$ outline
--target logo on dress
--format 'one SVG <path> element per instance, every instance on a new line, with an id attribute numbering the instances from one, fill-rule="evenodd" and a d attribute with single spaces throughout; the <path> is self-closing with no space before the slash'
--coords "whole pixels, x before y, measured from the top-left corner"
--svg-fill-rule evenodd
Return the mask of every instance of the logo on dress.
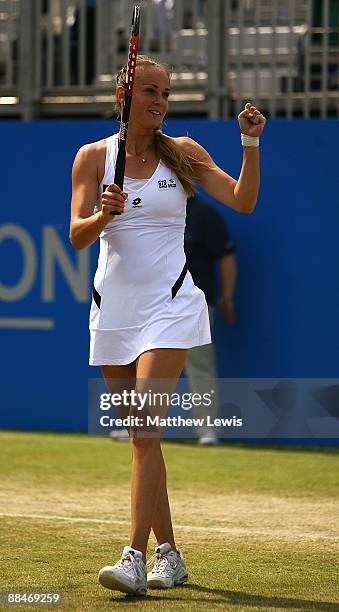
<path id="1" fill-rule="evenodd" d="M 165 189 L 170 188 L 177 187 L 177 185 L 174 179 L 173 180 L 172 178 L 167 181 L 166 179 L 158 181 L 159 189 Z"/>
<path id="2" fill-rule="evenodd" d="M 132 208 L 142 207 L 141 202 L 141 198 L 137 197 L 139 198 L 135 198 L 132 203 Z"/>

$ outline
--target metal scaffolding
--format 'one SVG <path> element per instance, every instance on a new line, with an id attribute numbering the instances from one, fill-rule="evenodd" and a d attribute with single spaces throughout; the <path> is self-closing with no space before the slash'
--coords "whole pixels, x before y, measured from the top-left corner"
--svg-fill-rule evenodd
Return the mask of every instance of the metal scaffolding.
<path id="1" fill-rule="evenodd" d="M 171 114 L 225 118 L 236 115 L 246 101 L 252 101 L 269 117 L 326 117 L 339 115 L 339 0 L 148 0 L 142 14 L 141 52 L 152 56 L 172 66 Z M 29 120 L 35 117 L 70 116 L 112 116 L 115 90 L 115 74 L 126 59 L 132 4 L 124 0 L 0 0 L 0 116 L 17 116 Z"/>

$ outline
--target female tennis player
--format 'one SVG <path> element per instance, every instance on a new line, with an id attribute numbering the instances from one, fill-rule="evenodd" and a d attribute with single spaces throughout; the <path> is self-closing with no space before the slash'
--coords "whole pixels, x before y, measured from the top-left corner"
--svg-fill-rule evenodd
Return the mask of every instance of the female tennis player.
<path id="1" fill-rule="evenodd" d="M 76 249 L 86 248 L 100 236 L 100 253 L 95 277 L 90 317 L 90 365 L 100 366 L 110 389 L 116 389 L 128 379 L 130 388 L 142 392 L 153 388 L 156 380 L 166 380 L 169 392 L 173 391 L 184 365 L 187 348 L 211 343 L 207 306 L 203 292 L 195 286 L 185 264 L 184 245 L 185 211 L 187 196 L 193 192 L 195 180 L 215 199 L 241 213 L 251 213 L 255 206 L 259 188 L 259 139 L 265 124 L 265 117 L 249 102 L 238 116 L 243 147 L 243 161 L 239 179 L 234 179 L 216 164 L 204 148 L 189 137 L 172 138 L 162 133 L 160 128 L 167 111 L 170 88 L 170 72 L 168 67 L 144 56 L 138 56 L 126 147 L 126 165 L 123 191 L 113 181 L 120 134 L 81 147 L 74 160 L 70 239 Z M 187 580 L 188 574 L 182 553 L 177 549 L 173 533 L 166 483 L 166 471 L 158 434 L 144 435 L 129 429 L 132 455 L 131 500 L 131 538 L 117 563 L 104 567 L 99 574 L 99 582 L 107 588 L 135 594 L 145 594 L 147 587 L 170 588 Z M 158 545 L 152 558 L 153 568 L 146 574 L 146 550 L 151 529 L 153 529 Z M 121 110 L 123 104 L 126 69 L 125 65 L 117 76 L 116 98 Z M 122 214 L 111 216 L 114 211 Z"/>

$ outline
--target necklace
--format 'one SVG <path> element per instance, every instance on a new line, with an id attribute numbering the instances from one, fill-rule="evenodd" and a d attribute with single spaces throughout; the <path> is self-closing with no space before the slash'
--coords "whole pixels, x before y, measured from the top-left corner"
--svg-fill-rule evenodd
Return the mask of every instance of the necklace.
<path id="1" fill-rule="evenodd" d="M 150 149 L 150 148 L 144 151 L 142 155 L 138 155 L 138 154 L 127 151 L 129 154 L 138 158 L 143 162 L 141 163 L 145 163 L 147 162 L 147 158 L 144 157 L 145 153 L 146 153 L 151 150 Z"/>

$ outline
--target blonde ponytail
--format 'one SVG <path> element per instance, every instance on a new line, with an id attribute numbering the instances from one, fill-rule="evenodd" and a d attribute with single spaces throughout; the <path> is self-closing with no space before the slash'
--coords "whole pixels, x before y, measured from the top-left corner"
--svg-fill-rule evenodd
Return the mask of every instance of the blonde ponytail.
<path id="1" fill-rule="evenodd" d="M 194 179 L 197 179 L 199 167 L 209 167 L 203 162 L 201 162 L 186 153 L 175 143 L 174 139 L 164 134 L 159 129 L 155 134 L 155 149 L 157 154 L 166 166 L 176 174 L 183 187 L 188 197 L 192 196 L 196 190 Z"/>
<path id="2" fill-rule="evenodd" d="M 192 196 L 196 190 L 194 182 L 198 175 L 198 171 L 200 167 L 208 168 L 207 164 L 196 159 L 183 151 L 176 143 L 174 139 L 164 134 L 159 129 L 155 133 L 155 150 L 158 156 L 168 168 L 172 170 L 177 176 L 183 187 L 188 197 Z M 171 75 L 171 71 L 169 66 L 153 59 L 145 55 L 139 55 L 137 58 L 137 67 L 145 67 L 154 66 L 162 68 L 166 73 L 170 79 Z M 118 73 L 116 77 L 117 86 L 125 88 L 125 83 L 127 64 L 125 64 Z M 120 112 L 122 111 L 117 102 L 117 107 Z"/>

